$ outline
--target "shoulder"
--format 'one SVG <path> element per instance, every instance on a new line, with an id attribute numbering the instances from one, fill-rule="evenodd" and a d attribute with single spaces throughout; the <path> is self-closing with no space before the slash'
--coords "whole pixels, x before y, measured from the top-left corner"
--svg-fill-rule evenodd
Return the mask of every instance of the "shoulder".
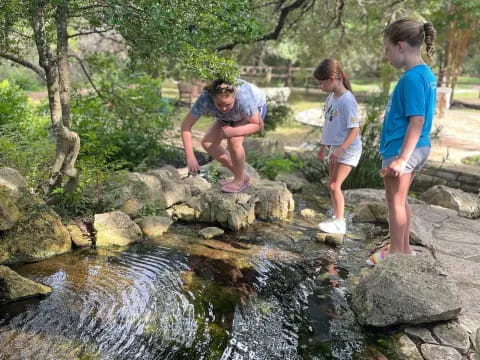
<path id="1" fill-rule="evenodd" d="M 345 106 L 350 107 L 354 107 L 358 106 L 355 96 L 349 91 L 347 93 L 346 92 L 342 98 L 342 104 Z"/>

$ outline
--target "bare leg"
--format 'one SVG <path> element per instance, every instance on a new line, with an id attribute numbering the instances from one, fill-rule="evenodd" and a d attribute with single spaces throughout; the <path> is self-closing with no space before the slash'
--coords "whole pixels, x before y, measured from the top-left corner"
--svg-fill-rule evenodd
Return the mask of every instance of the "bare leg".
<path id="1" fill-rule="evenodd" d="M 405 238 L 409 236 L 407 232 L 409 224 L 409 217 L 411 213 L 407 208 L 407 196 L 413 174 L 409 173 L 410 174 L 404 174 L 398 177 L 392 176 L 385 176 L 384 180 L 386 191 L 386 195 L 388 210 L 390 234 L 391 238 L 391 244 L 389 249 L 389 253 L 405 253 Z"/>
<path id="2" fill-rule="evenodd" d="M 344 181 L 350 172 L 352 168 L 351 166 L 341 163 L 336 163 L 329 166 L 329 188 L 331 199 L 335 214 L 336 218 L 340 220 L 344 218 L 344 197 L 342 192 L 341 187 Z"/>
<path id="3" fill-rule="evenodd" d="M 408 202 L 408 190 L 407 192 L 407 196 L 405 202 L 406 211 L 407 215 L 407 225 L 404 238 L 403 247 L 403 252 L 407 254 L 411 254 L 412 253 L 412 249 L 410 245 L 410 233 L 411 213 L 412 215 L 411 209 Z M 414 177 L 414 173 L 412 173 L 412 176 L 410 182 L 409 187 L 410 189 L 412 182 L 413 184 Z"/>
<path id="4" fill-rule="evenodd" d="M 213 125 L 210 127 L 202 140 L 202 145 L 209 155 L 226 167 L 233 173 L 234 169 L 232 161 L 230 155 L 222 145 L 221 147 L 221 141 L 223 140 L 222 131 L 222 125 L 219 121 L 215 121 Z"/>
<path id="5" fill-rule="evenodd" d="M 234 178 L 231 184 L 239 188 L 245 181 L 244 177 L 245 163 L 245 151 L 243 146 L 243 142 L 244 136 L 238 136 L 227 139 L 229 149 L 231 156 L 231 160 L 233 167 L 231 170 L 234 175 Z"/>

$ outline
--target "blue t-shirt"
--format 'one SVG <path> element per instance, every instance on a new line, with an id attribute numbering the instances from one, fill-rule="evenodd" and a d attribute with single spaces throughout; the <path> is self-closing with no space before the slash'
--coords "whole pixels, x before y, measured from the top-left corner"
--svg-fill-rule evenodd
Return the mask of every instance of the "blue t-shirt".
<path id="1" fill-rule="evenodd" d="M 191 108 L 190 112 L 196 119 L 205 114 L 211 114 L 215 119 L 229 122 L 230 121 L 238 122 L 245 118 L 250 118 L 257 112 L 261 112 L 261 109 L 266 105 L 266 98 L 263 92 L 258 87 L 243 80 L 238 79 L 239 84 L 236 88 L 235 102 L 233 108 L 226 112 L 222 112 L 216 108 L 213 98 L 206 90 L 204 90 Z"/>
<path id="2" fill-rule="evenodd" d="M 409 123 L 409 117 L 414 116 L 420 116 L 424 117 L 424 124 L 416 148 L 424 146 L 431 146 L 430 135 L 435 108 L 436 100 L 436 79 L 428 65 L 422 64 L 413 67 L 405 72 L 398 82 L 388 102 L 382 128 L 380 144 L 380 153 L 384 159 L 396 156 L 400 153 Z"/>

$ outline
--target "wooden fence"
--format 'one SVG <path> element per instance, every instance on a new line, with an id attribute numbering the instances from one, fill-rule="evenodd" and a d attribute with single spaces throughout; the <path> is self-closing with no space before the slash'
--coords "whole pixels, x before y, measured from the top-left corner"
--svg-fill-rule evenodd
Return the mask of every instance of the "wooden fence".
<path id="1" fill-rule="evenodd" d="M 262 80 L 267 84 L 270 84 L 273 79 L 279 79 L 287 86 L 291 86 L 294 80 L 298 83 L 302 83 L 306 87 L 313 82 L 312 81 L 314 68 L 306 67 L 301 67 L 285 66 L 281 67 L 265 66 L 242 66 L 240 71 L 242 79 L 243 78 Z"/>

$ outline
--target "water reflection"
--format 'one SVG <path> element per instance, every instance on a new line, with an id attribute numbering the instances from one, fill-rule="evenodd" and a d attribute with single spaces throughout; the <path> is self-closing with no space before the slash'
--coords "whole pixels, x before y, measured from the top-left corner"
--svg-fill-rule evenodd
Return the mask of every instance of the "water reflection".
<path id="1" fill-rule="evenodd" d="M 198 239 L 179 239 L 188 246 L 179 250 L 166 247 L 155 241 L 136 244 L 126 249 L 96 251 L 89 249 L 67 254 L 46 261 L 21 266 L 14 269 L 23 275 L 51 286 L 54 290 L 51 295 L 43 299 L 19 302 L 3 306 L 0 312 L 0 359 L 129 359 L 317 359 L 348 359 L 361 348 L 363 339 L 346 304 L 342 281 L 328 251 L 313 244 L 305 244 L 305 253 L 294 256 L 284 241 L 285 252 L 278 251 L 278 245 L 255 237 L 255 241 L 233 239 L 235 244 L 208 242 L 208 253 L 197 253 Z M 220 255 L 228 251 L 234 260 Z M 169 245 L 169 238 L 164 238 L 164 243 Z"/>

